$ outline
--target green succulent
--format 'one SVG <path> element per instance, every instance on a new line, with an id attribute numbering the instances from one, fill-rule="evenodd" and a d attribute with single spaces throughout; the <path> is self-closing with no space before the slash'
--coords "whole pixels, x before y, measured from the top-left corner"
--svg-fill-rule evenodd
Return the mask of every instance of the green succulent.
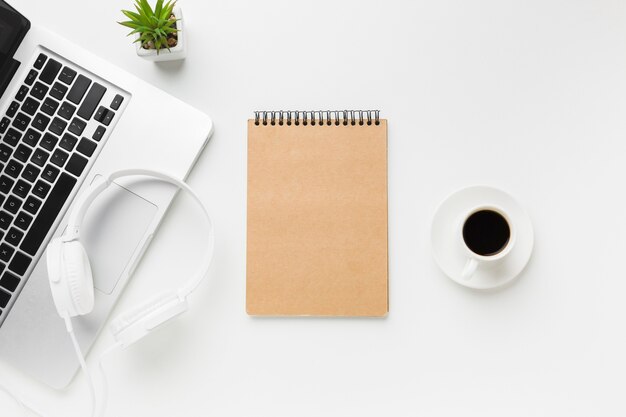
<path id="1" fill-rule="evenodd" d="M 177 0 L 169 0 L 164 5 L 164 0 L 157 0 L 154 10 L 151 7 L 147 0 L 136 0 L 134 5 L 136 12 L 122 9 L 122 13 L 131 20 L 117 23 L 132 29 L 129 36 L 139 33 L 139 38 L 134 42 L 141 42 L 142 47 L 146 47 L 156 49 L 157 55 L 161 49 L 169 49 L 168 40 L 176 36 L 178 30 L 175 24 L 180 19 L 171 19 L 172 12 Z"/>

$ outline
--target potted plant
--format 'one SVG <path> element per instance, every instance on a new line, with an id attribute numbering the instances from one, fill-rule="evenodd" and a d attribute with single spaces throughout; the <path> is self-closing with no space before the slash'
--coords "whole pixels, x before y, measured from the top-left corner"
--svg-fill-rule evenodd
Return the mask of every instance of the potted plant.
<path id="1" fill-rule="evenodd" d="M 164 5 L 164 0 L 157 0 L 153 10 L 147 0 L 135 0 L 135 7 L 136 11 L 122 10 L 123 14 L 130 20 L 117 23 L 132 29 L 128 36 L 135 36 L 136 51 L 139 56 L 151 61 L 168 61 L 184 59 L 186 55 L 181 9 L 177 6 L 176 1 L 169 0 Z"/>

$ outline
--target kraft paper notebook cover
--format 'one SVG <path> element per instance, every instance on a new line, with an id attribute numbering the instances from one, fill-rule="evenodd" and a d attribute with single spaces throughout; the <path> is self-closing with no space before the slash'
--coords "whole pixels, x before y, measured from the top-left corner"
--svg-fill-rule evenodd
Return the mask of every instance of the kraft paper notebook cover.
<path id="1" fill-rule="evenodd" d="M 277 316 L 292 315 L 335 316 L 385 316 L 388 311 L 387 141 L 387 121 L 379 118 L 379 111 L 340 111 L 336 112 L 255 112 L 255 118 L 248 121 L 247 274 L 247 314 Z"/>

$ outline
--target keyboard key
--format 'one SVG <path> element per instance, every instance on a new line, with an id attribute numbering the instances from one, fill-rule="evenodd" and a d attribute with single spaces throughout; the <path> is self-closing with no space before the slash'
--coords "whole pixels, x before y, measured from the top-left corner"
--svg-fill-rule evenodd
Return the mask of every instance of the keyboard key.
<path id="1" fill-rule="evenodd" d="M 15 127 L 21 131 L 23 131 L 27 128 L 31 121 L 31 118 L 25 114 L 20 112 L 18 114 L 13 121 L 12 126 Z"/>
<path id="2" fill-rule="evenodd" d="M 20 282 L 20 278 L 19 278 L 10 272 L 4 272 L 1 279 L 0 280 L 0 286 L 6 289 L 11 292 L 14 292 L 17 288 Z"/>
<path id="3" fill-rule="evenodd" d="M 87 164 L 88 160 L 80 155 L 75 153 L 70 157 L 65 169 L 72 174 L 79 177 Z"/>
<path id="4" fill-rule="evenodd" d="M 92 139 L 93 139 L 98 142 L 101 140 L 104 135 L 106 131 L 106 128 L 103 126 L 98 126 L 95 131 L 93 135 L 92 134 Z"/>
<path id="5" fill-rule="evenodd" d="M 43 66 L 43 65 L 47 59 L 47 57 L 45 54 L 41 53 L 40 53 L 33 66 L 37 69 L 41 69 Z"/>
<path id="6" fill-rule="evenodd" d="M 49 133 L 45 133 L 39 145 L 40 146 L 45 149 L 51 151 L 54 149 L 58 141 L 57 137 Z"/>
<path id="7" fill-rule="evenodd" d="M 33 116 L 39 107 L 39 102 L 31 97 L 28 97 L 23 103 L 21 107 L 21 110 L 30 115 Z"/>
<path id="8" fill-rule="evenodd" d="M 0 260 L 5 261 L 3 262 L 8 262 L 14 252 L 14 249 L 7 244 L 6 243 L 2 243 L 1 245 L 0 243 Z"/>
<path id="9" fill-rule="evenodd" d="M 50 95 L 55 98 L 59 100 L 62 100 L 66 93 L 67 93 L 68 87 L 58 82 L 55 82 L 55 83 L 50 91 Z"/>
<path id="10" fill-rule="evenodd" d="M 9 265 L 9 270 L 10 270 L 21 276 L 23 276 L 30 264 L 32 259 L 26 255 L 18 251 L 15 256 Z"/>
<path id="11" fill-rule="evenodd" d="M 60 142 L 59 146 L 64 149 L 70 152 L 72 151 L 78 140 L 77 138 L 68 133 L 64 134 Z"/>
<path id="12" fill-rule="evenodd" d="M 23 209 L 32 214 L 36 214 L 37 210 L 38 210 L 42 203 L 41 200 L 38 199 L 31 196 L 26 200 Z"/>
<path id="13" fill-rule="evenodd" d="M 12 227 L 7 233 L 5 237 L 5 241 L 10 244 L 14 246 L 17 246 L 23 238 L 24 234 L 23 232 L 14 227 Z"/>
<path id="14" fill-rule="evenodd" d="M 35 166 L 31 164 L 28 164 L 24 169 L 21 176 L 26 180 L 31 183 L 35 181 L 39 175 L 41 171 L 40 169 Z"/>
<path id="15" fill-rule="evenodd" d="M 109 125 L 115 115 L 115 113 L 111 110 L 107 110 L 102 120 L 99 121 L 106 126 L 110 126 Z"/>
<path id="16" fill-rule="evenodd" d="M 54 100 L 50 98 L 46 98 L 42 105 L 41 110 L 45 113 L 50 116 L 54 115 L 59 105 L 59 103 Z"/>
<path id="17" fill-rule="evenodd" d="M 28 74 L 24 81 L 25 84 L 29 85 L 29 86 L 33 84 L 33 83 L 37 77 L 38 73 L 36 70 L 32 69 L 31 69 Z"/>
<path id="18" fill-rule="evenodd" d="M 66 101 L 67 102 L 62 103 L 58 111 L 58 115 L 60 116 L 66 120 L 70 120 L 76 110 L 76 107 L 72 104 Z"/>
<path id="19" fill-rule="evenodd" d="M 48 193 L 51 187 L 50 184 L 47 183 L 41 180 L 38 180 L 33 189 L 33 194 L 40 198 L 44 199 Z"/>
<path id="20" fill-rule="evenodd" d="M 53 153 L 50 162 L 60 167 L 63 167 L 69 156 L 70 155 L 66 152 L 60 149 L 56 149 Z"/>
<path id="21" fill-rule="evenodd" d="M 10 192 L 13 187 L 15 181 L 7 176 L 5 175 L 1 175 L 0 178 L 0 192 L 7 194 Z"/>
<path id="22" fill-rule="evenodd" d="M 104 106 L 100 106 L 97 111 L 94 117 L 95 120 L 101 122 L 101 120 L 103 120 L 107 111 L 107 110 Z"/>
<path id="23" fill-rule="evenodd" d="M 6 118 L 8 117 L 3 117 L 0 121 L 0 134 L 5 133 L 10 123 L 10 119 Z"/>
<path id="24" fill-rule="evenodd" d="M 4 211 L 0 211 L 0 229 L 5 230 L 9 227 L 13 220 L 13 216 L 11 216 L 8 212 Z"/>
<path id="25" fill-rule="evenodd" d="M 118 110 L 124 98 L 121 95 L 117 94 L 114 98 L 110 105 L 110 107 L 114 110 Z"/>
<path id="26" fill-rule="evenodd" d="M 42 174 L 42 178 L 50 182 L 54 182 L 57 177 L 58 176 L 60 171 L 55 167 L 49 164 L 48 164 L 44 170 Z"/>
<path id="27" fill-rule="evenodd" d="M 42 113 L 38 113 L 33 120 L 32 125 L 33 127 L 42 132 L 45 130 L 50 122 L 50 117 L 47 116 Z"/>
<path id="28" fill-rule="evenodd" d="M 25 231 L 31 223 L 33 219 L 34 218 L 30 215 L 22 211 L 17 216 L 15 220 L 15 225 L 21 229 Z"/>
<path id="29" fill-rule="evenodd" d="M 67 96 L 67 99 L 75 104 L 79 104 L 86 92 L 88 88 L 91 83 L 90 79 L 81 74 L 76 79 L 74 83 Z"/>
<path id="30" fill-rule="evenodd" d="M 23 101 L 27 94 L 28 94 L 29 88 L 28 86 L 21 86 L 17 93 L 15 97 L 16 100 L 20 102 Z"/>
<path id="31" fill-rule="evenodd" d="M 70 85 L 73 81 L 77 73 L 76 71 L 66 66 L 65 65 L 62 70 L 58 77 L 59 80 L 68 85 Z"/>
<path id="32" fill-rule="evenodd" d="M 18 160 L 22 162 L 26 162 L 30 156 L 32 152 L 32 148 L 28 147 L 28 146 L 23 144 L 19 144 L 19 145 L 16 149 L 13 156 Z"/>
<path id="33" fill-rule="evenodd" d="M 43 70 L 38 78 L 47 84 L 51 84 L 53 82 L 61 68 L 62 64 L 58 62 L 53 59 L 49 59 Z"/>
<path id="34" fill-rule="evenodd" d="M 80 142 L 77 148 L 77 151 L 83 154 L 88 157 L 92 156 L 96 148 L 97 144 L 94 142 L 88 139 L 83 137 Z"/>
<path id="35" fill-rule="evenodd" d="M 55 117 L 50 125 L 49 130 L 57 135 L 61 135 L 67 126 L 67 122 L 57 117 Z"/>
<path id="36" fill-rule="evenodd" d="M 86 122 L 82 120 L 75 117 L 70 124 L 70 126 L 68 130 L 72 133 L 78 136 L 80 136 L 83 132 L 86 126 Z"/>
<path id="37" fill-rule="evenodd" d="M 31 162 L 40 167 L 41 167 L 45 164 L 48 159 L 49 155 L 49 153 L 41 149 L 36 149 L 31 159 Z"/>
<path id="38" fill-rule="evenodd" d="M 21 172 L 23 165 L 12 158 L 7 164 L 7 165 L 4 171 L 6 174 L 14 178 L 17 178 Z"/>
<path id="39" fill-rule="evenodd" d="M 52 225 L 63 207 L 77 180 L 66 173 L 62 173 L 32 224 L 21 245 L 20 248 L 28 254 L 34 257 Z"/>
<path id="40" fill-rule="evenodd" d="M 103 86 L 99 84 L 94 82 L 92 86 L 79 109 L 77 115 L 87 120 L 91 118 L 96 108 L 100 102 L 107 89 Z"/>
<path id="41" fill-rule="evenodd" d="M 0 161 L 5 162 L 9 160 L 9 158 L 13 152 L 13 149 L 3 143 L 0 143 Z"/>
<path id="42" fill-rule="evenodd" d="M 30 94 L 34 97 L 40 100 L 42 100 L 46 95 L 49 89 L 49 87 L 48 87 L 43 84 L 39 82 L 36 82 L 32 88 Z"/>
<path id="43" fill-rule="evenodd" d="M 3 206 L 4 209 L 13 214 L 17 213 L 21 205 L 21 200 L 12 195 L 9 195 L 6 201 Z"/>
<path id="44" fill-rule="evenodd" d="M 19 108 L 19 103 L 15 101 L 14 100 L 7 110 L 6 115 L 9 117 L 13 117 L 16 113 Z"/>
<path id="45" fill-rule="evenodd" d="M 29 145 L 34 147 L 37 143 L 41 137 L 41 133 L 38 132 L 31 128 L 29 128 L 26 132 L 23 139 L 23 142 Z"/>
<path id="46" fill-rule="evenodd" d="M 32 186 L 25 181 L 21 179 L 19 180 L 18 180 L 14 188 L 13 189 L 14 194 L 22 198 L 26 198 Z"/>
<path id="47" fill-rule="evenodd" d="M 3 139 L 3 142 L 7 143 L 8 145 L 15 146 L 19 141 L 22 135 L 21 133 L 16 130 L 12 128 L 9 128 L 7 132 Z"/>
<path id="48" fill-rule="evenodd" d="M 5 308 L 8 304 L 11 298 L 11 295 L 7 292 L 1 289 L 0 290 L 0 306 L 1 308 Z"/>

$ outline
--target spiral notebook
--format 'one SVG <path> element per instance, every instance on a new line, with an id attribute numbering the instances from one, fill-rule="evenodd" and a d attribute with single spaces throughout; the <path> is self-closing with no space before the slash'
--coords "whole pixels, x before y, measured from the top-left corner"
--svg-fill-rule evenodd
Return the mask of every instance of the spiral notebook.
<path id="1" fill-rule="evenodd" d="M 272 111 L 258 112 L 248 122 L 247 276 L 246 305 L 248 314 L 267 316 L 385 316 L 388 311 L 387 174 L 387 121 L 380 118 L 378 111 L 317 111 L 311 112 Z"/>

